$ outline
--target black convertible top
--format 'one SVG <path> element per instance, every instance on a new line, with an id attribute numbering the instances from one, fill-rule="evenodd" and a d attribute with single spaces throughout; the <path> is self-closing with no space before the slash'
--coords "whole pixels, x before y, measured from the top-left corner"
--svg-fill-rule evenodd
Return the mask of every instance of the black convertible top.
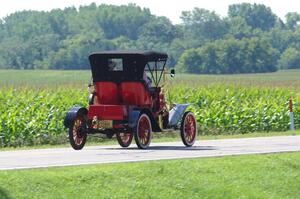
<path id="1" fill-rule="evenodd" d="M 136 56 L 141 58 L 148 62 L 153 61 L 161 60 L 163 59 L 167 59 L 168 57 L 169 56 L 165 53 L 158 52 L 152 51 L 145 51 L 139 50 L 141 51 L 135 50 L 137 51 L 105 51 L 93 53 L 89 56 L 90 60 L 92 59 L 96 59 L 106 57 L 117 57 L 121 58 L 131 56 Z"/>
<path id="2" fill-rule="evenodd" d="M 145 67 L 148 62 L 153 62 L 166 61 L 168 57 L 167 53 L 162 53 L 151 51 L 104 51 L 91 54 L 89 57 L 92 72 L 93 80 L 94 82 L 101 81 L 113 81 L 117 82 L 126 81 L 139 81 L 143 78 L 143 74 Z M 112 59 L 122 59 L 123 65 L 123 71 L 109 71 L 109 61 Z"/>

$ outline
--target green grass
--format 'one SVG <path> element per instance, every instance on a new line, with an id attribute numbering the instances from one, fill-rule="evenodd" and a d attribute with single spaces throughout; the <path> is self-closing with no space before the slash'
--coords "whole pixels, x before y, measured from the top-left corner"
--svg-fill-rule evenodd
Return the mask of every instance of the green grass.
<path id="1" fill-rule="evenodd" d="M 161 198 L 165 199 L 184 198 L 211 198 L 215 199 L 234 198 L 272 198 L 276 199 L 289 198 L 298 198 L 300 194 L 300 153 L 294 153 L 259 155 L 250 155 L 213 158 L 190 159 L 182 160 L 152 161 L 133 163 L 110 164 L 86 166 L 79 166 L 56 168 L 4 171 L 0 171 L 0 198 L 87 198 Z"/>
<path id="2" fill-rule="evenodd" d="M 198 75 L 176 74 L 175 78 L 169 82 L 172 82 L 169 84 L 179 84 L 183 83 L 188 84 L 193 86 L 199 86 L 217 84 L 238 84 L 246 86 L 281 87 L 289 88 L 293 88 L 299 91 L 300 89 L 300 70 L 285 70 L 272 73 L 250 74 L 221 75 Z M 91 74 L 90 70 L 72 70 L 68 71 L 58 70 L 0 70 L 0 86 L 21 86 L 25 85 L 36 86 L 44 86 L 48 87 L 51 86 L 55 86 L 65 84 L 87 85 L 91 78 Z"/>
<path id="3" fill-rule="evenodd" d="M 35 87 L 40 87 L 47 86 L 45 87 L 53 86 L 57 86 L 67 84 L 76 84 L 78 85 L 83 84 L 86 86 L 89 82 L 91 78 L 91 72 L 88 70 L 67 71 L 63 70 L 0 70 L 0 86 L 10 86 L 17 87 L 25 85 Z"/>

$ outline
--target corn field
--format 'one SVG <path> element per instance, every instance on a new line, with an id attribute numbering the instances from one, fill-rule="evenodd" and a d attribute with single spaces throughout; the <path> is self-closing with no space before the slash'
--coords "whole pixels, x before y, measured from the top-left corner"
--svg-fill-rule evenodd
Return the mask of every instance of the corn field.
<path id="1" fill-rule="evenodd" d="M 300 96 L 286 89 L 278 88 L 260 88 L 240 87 L 218 85 L 203 87 L 195 89 L 185 87 L 181 87 L 171 90 L 168 100 L 180 103 L 193 103 L 190 109 L 194 112 L 198 122 L 200 134 L 227 134 L 244 133 L 266 131 L 284 131 L 290 129 L 290 119 L 289 115 L 288 102 L 290 98 L 294 99 L 295 122 L 298 128 L 299 127 L 300 121 L 300 102 Z"/>
<path id="2" fill-rule="evenodd" d="M 200 134 L 233 134 L 266 131 L 284 131 L 289 129 L 289 123 L 288 100 L 292 97 L 294 101 L 295 122 L 298 128 L 300 123 L 300 94 L 285 88 L 266 88 L 217 84 L 198 86 L 185 85 L 182 83 L 179 85 L 166 86 L 166 98 L 169 103 L 192 103 L 191 109 L 195 114 L 198 122 Z M 63 120 L 67 110 L 76 104 L 86 106 L 88 94 L 87 90 L 77 86 L 66 86 L 62 85 L 37 88 L 28 86 L 7 87 L 7 86 L 0 87 L 0 146 L 10 146 L 29 145 L 51 143 L 52 138 L 66 136 L 66 130 L 63 125 Z"/>

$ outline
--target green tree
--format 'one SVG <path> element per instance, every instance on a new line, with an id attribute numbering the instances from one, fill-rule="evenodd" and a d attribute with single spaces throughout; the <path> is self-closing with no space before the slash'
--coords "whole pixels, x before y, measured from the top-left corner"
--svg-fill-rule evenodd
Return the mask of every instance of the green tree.
<path id="1" fill-rule="evenodd" d="M 295 41 L 294 31 L 282 29 L 277 28 L 273 28 L 268 32 L 260 36 L 262 37 L 270 42 L 273 48 L 277 49 L 281 53 L 290 45 Z"/>
<path id="2" fill-rule="evenodd" d="M 231 18 L 229 18 L 225 19 L 227 20 L 228 30 L 228 36 L 232 36 L 237 39 L 241 39 L 245 37 L 251 37 L 252 35 L 252 29 L 247 23 L 245 19 L 239 16 Z"/>
<path id="3" fill-rule="evenodd" d="M 226 31 L 226 26 L 220 16 L 215 13 L 215 12 L 204 9 L 196 8 L 194 8 L 193 11 L 186 11 L 182 12 L 181 18 L 183 21 L 184 26 L 185 24 L 185 29 L 186 33 L 190 35 L 191 37 L 196 38 L 199 42 L 200 40 L 199 44 L 204 43 L 200 41 L 207 41 L 205 40 L 211 41 L 223 38 L 223 37 L 227 30 Z"/>
<path id="4" fill-rule="evenodd" d="M 126 6 L 121 6 L 105 5 L 103 4 L 98 7 L 97 17 L 96 15 L 97 22 L 102 29 L 105 30 L 105 34 L 106 38 L 111 39 L 116 38 L 120 36 L 125 36 L 131 39 L 135 40 L 138 38 L 138 34 L 141 28 L 153 18 L 149 10 L 150 9 L 142 9 L 134 4 L 130 4 Z"/>
<path id="5" fill-rule="evenodd" d="M 84 35 L 79 34 L 67 39 L 62 42 L 61 47 L 58 51 L 54 52 L 52 51 L 49 55 L 48 59 L 45 60 L 46 63 L 43 63 L 44 66 L 48 64 L 48 68 L 53 69 L 88 69 L 89 67 L 88 58 L 89 54 L 96 51 L 108 49 L 114 49 L 113 44 L 108 42 L 100 35 L 96 33 L 91 32 Z"/>
<path id="6" fill-rule="evenodd" d="M 176 30 L 176 29 L 168 18 L 164 17 L 156 17 L 156 18 L 145 24 L 140 30 L 139 35 L 139 39 L 145 40 L 147 43 L 147 41 L 158 42 L 167 43 L 171 43 L 174 38 L 175 38 L 177 33 Z"/>
<path id="7" fill-rule="evenodd" d="M 63 9 L 55 9 L 48 12 L 28 11 L 16 12 L 0 20 L 0 68 L 31 69 L 85 69 L 89 67 L 87 57 L 91 52 L 104 50 L 131 49 L 157 50 L 167 52 L 169 56 L 168 66 L 177 67 L 182 71 L 192 73 L 238 73 L 275 71 L 280 53 L 282 62 L 298 54 L 293 51 L 300 51 L 300 27 L 298 26 L 299 14 L 295 13 L 288 13 L 286 24 L 274 15 L 269 7 L 258 4 L 236 4 L 229 7 L 228 16 L 223 18 L 213 11 L 197 8 L 182 13 L 183 24 L 174 25 L 165 17 L 153 16 L 148 9 L 141 8 L 133 4 L 118 6 L 92 4 L 85 6 L 81 6 L 77 9 L 73 7 Z"/>
<path id="8" fill-rule="evenodd" d="M 199 73 L 205 71 L 205 69 L 200 70 L 200 66 L 202 65 L 202 59 L 200 51 L 199 50 L 201 49 L 188 49 L 190 50 L 186 50 L 181 56 L 176 67 L 178 70 L 179 71 L 185 73 Z"/>
<path id="9" fill-rule="evenodd" d="M 232 18 L 235 17 L 242 17 L 246 21 L 248 25 L 255 29 L 255 28 L 259 28 L 264 31 L 267 31 L 274 27 L 274 26 L 276 22 L 276 15 L 272 12 L 270 8 L 262 4 L 261 4 L 260 4 L 240 3 L 242 4 L 234 4 L 229 6 L 228 15 L 228 16 Z"/>
<path id="10" fill-rule="evenodd" d="M 294 30 L 295 30 L 297 26 L 299 21 L 300 21 L 300 14 L 295 12 L 290 12 L 285 15 L 286 20 L 286 24 L 289 29 Z"/>
<path id="11" fill-rule="evenodd" d="M 245 38 L 241 40 L 234 39 L 222 40 L 207 43 L 200 48 L 195 49 L 191 49 L 184 51 L 178 62 L 176 66 L 180 71 L 192 73 L 212 73 L 216 74 L 225 73 L 245 73 L 268 72 L 272 72 L 277 70 L 278 52 L 276 49 L 272 48 L 271 44 L 266 41 L 262 40 L 258 38 Z"/>
<path id="12" fill-rule="evenodd" d="M 289 47 L 283 52 L 280 58 L 279 65 L 281 69 L 291 69 L 300 68 L 300 51 L 292 47 Z"/>

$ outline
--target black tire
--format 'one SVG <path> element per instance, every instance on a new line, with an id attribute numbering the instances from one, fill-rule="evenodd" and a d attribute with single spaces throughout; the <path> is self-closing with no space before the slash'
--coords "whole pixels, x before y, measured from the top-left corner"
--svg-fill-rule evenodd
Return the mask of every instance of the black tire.
<path id="1" fill-rule="evenodd" d="M 74 120 L 73 124 L 69 129 L 69 140 L 71 145 L 73 149 L 77 150 L 81 150 L 84 146 L 86 142 L 87 136 L 87 130 L 86 119 L 86 115 L 80 114 L 78 114 L 76 118 Z"/>
<path id="2" fill-rule="evenodd" d="M 133 134 L 129 132 L 120 132 L 116 133 L 117 140 L 120 146 L 125 147 L 129 147 L 131 143 L 133 138 Z"/>
<path id="3" fill-rule="evenodd" d="M 152 132 L 152 128 L 150 119 L 148 115 L 144 113 L 140 115 L 136 125 L 134 129 L 133 128 L 133 133 L 136 144 L 137 144 L 138 148 L 143 149 L 145 149 L 149 147 L 151 140 Z"/>
<path id="4" fill-rule="evenodd" d="M 185 146 L 189 147 L 193 145 L 195 143 L 197 136 L 197 123 L 196 119 L 194 115 L 191 111 L 188 111 L 184 113 L 184 114 L 181 121 L 180 133 L 182 141 L 183 142 Z"/>

